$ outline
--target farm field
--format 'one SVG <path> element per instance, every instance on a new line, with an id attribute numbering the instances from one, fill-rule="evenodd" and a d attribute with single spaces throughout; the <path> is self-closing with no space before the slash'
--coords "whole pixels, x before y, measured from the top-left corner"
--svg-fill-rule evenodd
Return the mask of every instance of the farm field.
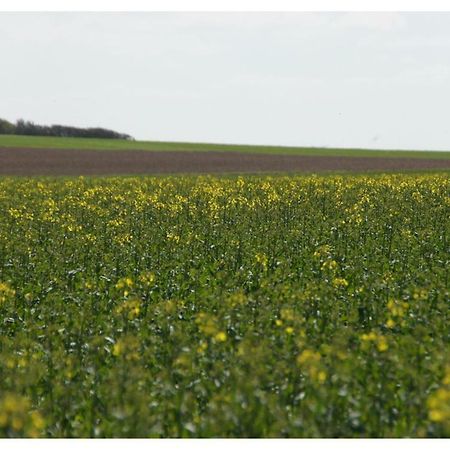
<path id="1" fill-rule="evenodd" d="M 19 148 L 0 148 L 0 175 L 129 175 L 133 174 L 190 173 L 222 174 L 229 173 L 258 173 L 307 172 L 311 173 L 324 172 L 348 172 L 440 170 L 450 171 L 450 159 L 399 158 L 389 157 L 291 155 L 284 155 L 229 152 L 183 151 L 97 150 L 74 150 Z"/>
<path id="2" fill-rule="evenodd" d="M 72 177 L 0 177 L 0 437 L 450 437 L 449 279 L 450 181 L 447 173 L 412 174 L 248 176 Z"/>
<path id="3" fill-rule="evenodd" d="M 450 160 L 450 151 L 382 150 L 372 150 L 364 149 L 342 148 L 299 147 L 277 146 L 220 144 L 181 142 L 141 141 L 113 139 L 100 139 L 57 137 L 25 136 L 15 135 L 0 135 L 0 148 L 18 148 L 86 150 L 133 150 L 159 152 L 219 152 L 286 155 L 345 157 L 409 158 Z"/>
<path id="4" fill-rule="evenodd" d="M 171 174 L 175 173 L 190 174 L 297 173 L 340 172 L 375 172 L 398 171 L 450 170 L 450 152 L 400 151 L 279 147 L 159 142 L 145 142 L 111 139 L 66 138 L 0 135 L 0 175 L 41 176 L 61 175 L 72 176 Z"/>

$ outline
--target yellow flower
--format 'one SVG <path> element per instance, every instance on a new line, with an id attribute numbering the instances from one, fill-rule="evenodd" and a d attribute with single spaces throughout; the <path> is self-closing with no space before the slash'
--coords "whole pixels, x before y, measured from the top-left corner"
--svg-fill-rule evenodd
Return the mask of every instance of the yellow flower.
<path id="1" fill-rule="evenodd" d="M 130 300 L 126 300 L 116 308 L 116 312 L 117 314 L 121 314 L 123 313 L 127 316 L 129 320 L 131 320 L 139 316 L 140 312 L 140 308 L 141 304 L 140 300 L 136 299 L 128 299 Z"/>
<path id="2" fill-rule="evenodd" d="M 371 333 L 366 334 L 362 334 L 360 337 L 361 340 L 364 341 L 375 341 L 377 338 L 377 334 L 373 331 L 369 332 Z"/>
<path id="3" fill-rule="evenodd" d="M 337 277 L 333 279 L 332 284 L 335 288 L 342 287 L 347 287 L 349 284 L 347 280 L 346 279 Z"/>
<path id="4" fill-rule="evenodd" d="M 118 342 L 114 344 L 113 348 L 112 353 L 114 356 L 118 356 L 122 354 L 123 352 L 123 347 L 124 349 L 123 343 L 119 340 Z"/>
<path id="5" fill-rule="evenodd" d="M 197 316 L 195 321 L 200 330 L 203 334 L 212 338 L 217 342 L 224 342 L 227 340 L 227 336 L 225 332 L 220 329 L 217 323 L 217 319 L 211 315 L 207 313 L 201 312 Z"/>
<path id="6" fill-rule="evenodd" d="M 144 272 L 139 275 L 139 281 L 147 287 L 153 285 L 153 284 L 155 280 L 155 275 L 151 272 Z"/>
<path id="7" fill-rule="evenodd" d="M 124 336 L 119 339 L 113 346 L 112 354 L 117 357 L 122 356 L 126 360 L 131 361 L 135 361 L 139 359 L 139 343 L 138 339 L 134 336 Z"/>
<path id="8" fill-rule="evenodd" d="M 39 436 L 40 435 L 40 431 L 44 429 L 45 425 L 45 422 L 41 414 L 37 411 L 32 411 L 30 415 L 31 421 L 32 426 L 28 433 L 30 437 L 35 438 Z"/>
<path id="9" fill-rule="evenodd" d="M 227 340 L 227 336 L 225 332 L 221 331 L 220 331 L 214 337 L 217 342 L 225 342 Z"/>
<path id="10" fill-rule="evenodd" d="M 322 370 L 323 371 L 319 371 L 318 376 L 318 380 L 320 383 L 324 383 L 322 382 L 326 381 L 327 377 L 326 373 Z"/>
<path id="11" fill-rule="evenodd" d="M 122 289 L 125 287 L 131 288 L 133 286 L 133 282 L 131 278 L 121 278 L 116 285 L 117 290 L 118 289 Z"/>
<path id="12" fill-rule="evenodd" d="M 290 335 L 291 334 L 293 334 L 294 330 L 294 328 L 289 326 L 289 328 L 288 326 L 285 330 L 286 333 Z"/>
<path id="13" fill-rule="evenodd" d="M 197 348 L 197 353 L 202 354 L 205 352 L 208 347 L 208 346 L 207 342 L 201 342 L 199 346 Z"/>
<path id="14" fill-rule="evenodd" d="M 324 369 L 321 361 L 321 357 L 320 353 L 314 351 L 309 349 L 304 349 L 302 353 L 298 355 L 297 360 L 298 364 L 306 374 L 310 377 L 312 381 L 321 384 L 327 379 L 327 375 Z"/>
<path id="15" fill-rule="evenodd" d="M 0 304 L 14 297 L 16 293 L 14 289 L 12 289 L 8 283 L 4 282 L 0 282 Z"/>
<path id="16" fill-rule="evenodd" d="M 376 347 L 379 352 L 385 352 L 388 348 L 388 341 L 386 337 L 373 331 L 369 333 L 360 335 L 361 345 L 362 349 L 366 350 L 370 348 L 371 343 L 375 344 Z"/>
<path id="17" fill-rule="evenodd" d="M 403 317 L 406 311 L 409 307 L 409 304 L 406 302 L 401 302 L 390 299 L 387 304 L 387 307 L 391 314 L 395 317 Z"/>
<path id="18" fill-rule="evenodd" d="M 441 410 L 437 409 L 434 409 L 429 411 L 429 417 L 431 421 L 438 422 L 443 422 L 445 419 L 445 415 Z"/>
<path id="19" fill-rule="evenodd" d="M 267 268 L 268 263 L 268 259 L 266 255 L 262 253 L 259 253 L 255 255 L 255 258 L 256 262 L 262 266 L 263 270 L 266 270 Z"/>
<path id="20" fill-rule="evenodd" d="M 377 342 L 377 347 L 380 352 L 384 352 L 388 349 L 388 345 L 387 340 L 385 336 L 379 336 Z"/>
<path id="21" fill-rule="evenodd" d="M 450 427 L 450 388 L 442 387 L 430 395 L 428 399 L 427 404 L 429 411 L 429 417 L 431 421 L 436 422 L 442 423 L 446 427 Z"/>
<path id="22" fill-rule="evenodd" d="M 180 236 L 174 233 L 167 233 L 166 236 L 167 240 L 170 241 L 177 243 L 179 243 L 180 239 Z"/>
<path id="23" fill-rule="evenodd" d="M 248 300 L 244 293 L 240 291 L 234 293 L 225 299 L 226 303 L 232 308 L 245 304 Z"/>
<path id="24" fill-rule="evenodd" d="M 416 300 L 426 300 L 428 297 L 428 292 L 426 289 L 420 288 L 416 288 L 413 293 L 413 299 Z"/>
<path id="25" fill-rule="evenodd" d="M 28 398 L 14 394 L 6 393 L 0 400 L 0 428 L 8 428 L 16 435 L 23 435 L 29 437 L 39 437 L 45 425 L 45 423 L 41 415 L 38 411 L 30 411 L 31 404 Z"/>
<path id="26" fill-rule="evenodd" d="M 313 255 L 315 258 L 319 258 L 323 256 L 328 256 L 331 252 L 331 246 L 326 244 L 319 247 L 317 249 L 314 253 Z"/>
<path id="27" fill-rule="evenodd" d="M 132 288 L 134 284 L 132 279 L 127 277 L 119 279 L 115 286 L 118 290 L 123 292 L 124 297 L 127 297 L 129 294 L 129 289 L 131 289 Z"/>
<path id="28" fill-rule="evenodd" d="M 386 326 L 389 328 L 394 328 L 395 326 L 395 322 L 390 318 L 389 318 L 386 323 Z"/>
<path id="29" fill-rule="evenodd" d="M 330 270 L 332 271 L 336 270 L 337 266 L 337 262 L 333 260 L 327 260 L 322 264 L 321 269 L 324 270 Z"/>
<path id="30" fill-rule="evenodd" d="M 306 349 L 297 357 L 297 361 L 300 365 L 303 364 L 312 362 L 316 362 L 320 361 L 321 357 L 320 353 L 319 353 L 312 350 Z"/>

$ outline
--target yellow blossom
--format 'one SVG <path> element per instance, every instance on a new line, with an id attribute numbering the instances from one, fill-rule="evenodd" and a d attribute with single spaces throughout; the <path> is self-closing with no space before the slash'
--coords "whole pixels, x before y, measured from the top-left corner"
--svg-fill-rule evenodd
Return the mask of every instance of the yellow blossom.
<path id="1" fill-rule="evenodd" d="M 197 348 L 197 353 L 202 354 L 205 352 L 208 347 L 208 346 L 207 342 L 201 342 L 199 346 Z"/>
<path id="2" fill-rule="evenodd" d="M 155 278 L 155 274 L 151 272 L 147 271 L 141 273 L 138 278 L 140 282 L 144 285 L 148 287 L 154 284 Z"/>
<path id="3" fill-rule="evenodd" d="M 333 260 L 329 259 L 324 262 L 321 267 L 322 270 L 330 270 L 332 271 L 336 270 L 337 266 L 337 262 Z"/>
<path id="4" fill-rule="evenodd" d="M 267 255 L 266 255 L 262 253 L 258 253 L 255 255 L 255 259 L 257 263 L 261 265 L 264 270 L 266 270 L 267 269 L 268 261 Z"/>
<path id="5" fill-rule="evenodd" d="M 297 363 L 306 374 L 310 377 L 312 381 L 321 384 L 326 380 L 327 376 L 322 363 L 321 358 L 322 360 L 321 354 L 313 350 L 305 349 L 298 355 L 297 359 Z"/>
<path id="6" fill-rule="evenodd" d="M 227 336 L 225 332 L 221 331 L 217 333 L 214 338 L 217 342 L 225 342 L 227 340 Z"/>
<path id="7" fill-rule="evenodd" d="M 386 323 L 386 325 L 388 328 L 392 328 L 395 327 L 395 323 L 393 319 L 389 318 Z"/>
<path id="8" fill-rule="evenodd" d="M 116 308 L 116 313 L 119 314 L 125 314 L 128 319 L 131 320 L 139 316 L 140 312 L 140 308 L 141 304 L 140 300 L 136 299 L 128 299 L 130 300 L 126 300 Z"/>
<path id="9" fill-rule="evenodd" d="M 0 282 L 0 304 L 14 297 L 16 292 L 15 291 L 15 290 L 11 288 L 9 284 L 5 282 Z"/>
<path id="10" fill-rule="evenodd" d="M 123 359 L 130 361 L 135 361 L 139 359 L 139 341 L 135 336 L 129 335 L 128 336 L 124 336 L 118 339 L 118 340 L 113 347 L 112 354 L 117 357 L 123 357 Z"/>
<path id="11" fill-rule="evenodd" d="M 347 287 L 349 284 L 347 280 L 346 279 L 337 277 L 333 279 L 332 284 L 335 288 L 342 287 Z"/>
<path id="12" fill-rule="evenodd" d="M 379 352 L 385 352 L 388 348 L 388 341 L 386 337 L 373 331 L 369 333 L 363 334 L 360 337 L 361 343 L 361 347 L 365 350 L 370 348 L 371 343 L 375 344 L 376 347 Z"/>
<path id="13" fill-rule="evenodd" d="M 427 404 L 429 412 L 429 417 L 431 421 L 436 422 L 442 423 L 446 427 L 450 427 L 450 389 L 443 387 L 432 393 L 428 399 Z"/>

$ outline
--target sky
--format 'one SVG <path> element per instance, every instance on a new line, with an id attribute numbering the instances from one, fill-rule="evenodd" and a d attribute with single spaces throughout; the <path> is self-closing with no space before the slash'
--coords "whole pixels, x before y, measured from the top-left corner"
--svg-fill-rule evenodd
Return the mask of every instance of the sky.
<path id="1" fill-rule="evenodd" d="M 0 117 L 12 121 L 21 118 L 48 125 L 56 123 L 84 127 L 101 126 L 130 134 L 137 139 L 148 140 L 329 147 L 450 150 L 450 13 L 253 13 L 47 13 L 0 13 Z"/>

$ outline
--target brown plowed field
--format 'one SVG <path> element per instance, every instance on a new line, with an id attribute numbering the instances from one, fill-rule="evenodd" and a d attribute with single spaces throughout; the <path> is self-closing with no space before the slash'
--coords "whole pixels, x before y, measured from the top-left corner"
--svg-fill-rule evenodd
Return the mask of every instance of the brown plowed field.
<path id="1" fill-rule="evenodd" d="M 298 172 L 345 171 L 391 171 L 431 169 L 450 169 L 450 160 L 399 158 L 302 156 L 224 152 L 170 152 L 134 151 L 130 150 L 122 151 L 69 150 L 16 148 L 0 148 L 0 175 L 98 175 L 131 174 L 184 173 Z"/>

